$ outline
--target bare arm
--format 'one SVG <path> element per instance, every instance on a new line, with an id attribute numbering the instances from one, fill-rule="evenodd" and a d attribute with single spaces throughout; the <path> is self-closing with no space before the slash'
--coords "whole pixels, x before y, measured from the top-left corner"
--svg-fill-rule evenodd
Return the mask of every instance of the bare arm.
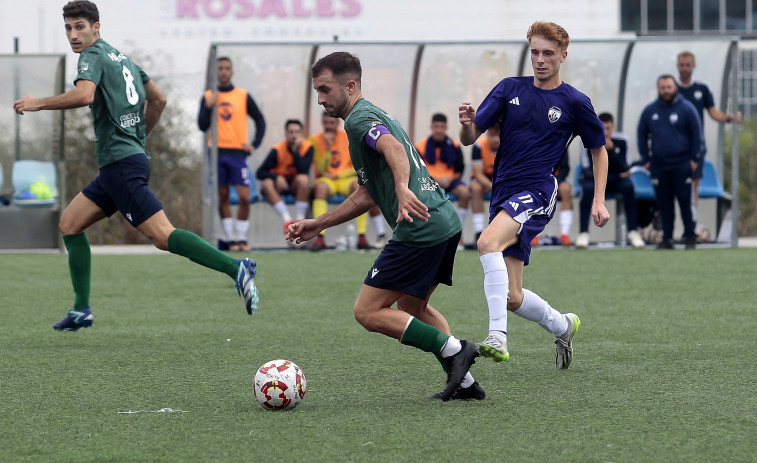
<path id="1" fill-rule="evenodd" d="M 470 102 L 464 101 L 459 107 L 459 121 L 461 125 L 459 133 L 460 142 L 465 146 L 469 146 L 477 140 L 482 133 L 482 131 L 474 122 L 476 112 L 475 108 L 472 107 Z"/>
<path id="2" fill-rule="evenodd" d="M 741 124 L 741 112 L 737 112 L 733 115 L 724 113 L 714 106 L 711 106 L 708 110 L 710 117 L 715 120 L 722 123 L 729 123 L 734 121 Z"/>
<path id="3" fill-rule="evenodd" d="M 341 204 L 334 209 L 316 218 L 299 221 L 289 226 L 286 236 L 287 240 L 294 242 L 298 244 L 313 238 L 323 230 L 348 221 L 363 214 L 375 206 L 375 203 L 363 185 L 358 185 L 358 188 Z"/>
<path id="4" fill-rule="evenodd" d="M 24 111 L 31 111 L 64 109 L 68 109 L 88 106 L 93 102 L 96 89 L 96 84 L 88 80 L 81 79 L 76 82 L 76 87 L 69 91 L 60 95 L 39 99 L 33 96 L 28 95 L 19 100 L 14 103 L 14 109 L 17 114 L 23 115 Z"/>
<path id="5" fill-rule="evenodd" d="M 591 212 L 595 225 L 602 227 L 608 223 L 610 216 L 605 205 L 605 193 L 607 180 L 608 162 L 608 156 L 605 147 L 601 146 L 590 150 L 592 155 L 594 178 L 595 182 L 594 197 L 592 205 Z"/>
<path id="6" fill-rule="evenodd" d="M 396 223 L 406 220 L 413 223 L 413 215 L 426 222 L 430 217 L 427 206 L 415 196 L 415 194 L 409 189 L 410 167 L 408 156 L 404 146 L 393 136 L 389 133 L 381 135 L 376 144 L 377 151 L 384 156 L 393 174 L 395 190 L 398 200 L 398 215 Z M 416 156 L 420 159 L 419 155 L 412 144 L 408 143 L 408 148 L 412 150 L 411 156 Z"/>
<path id="7" fill-rule="evenodd" d="M 149 135 L 150 133 L 157 124 L 160 117 L 167 103 L 167 100 L 158 87 L 151 79 L 144 84 L 144 86 L 146 93 L 145 116 L 146 128 L 146 135 Z"/>

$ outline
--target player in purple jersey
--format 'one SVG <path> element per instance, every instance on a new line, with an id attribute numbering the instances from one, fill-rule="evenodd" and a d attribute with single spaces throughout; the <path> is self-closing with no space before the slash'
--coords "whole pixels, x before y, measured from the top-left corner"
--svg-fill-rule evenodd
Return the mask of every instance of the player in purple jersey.
<path id="1" fill-rule="evenodd" d="M 501 141 L 495 160 L 489 223 L 477 243 L 484 274 L 484 289 L 489 309 L 489 335 L 480 346 L 480 353 L 498 362 L 509 359 L 507 348 L 507 310 L 537 323 L 556 337 L 556 366 L 560 369 L 567 369 L 572 359 L 572 339 L 580 325 L 579 317 L 572 313 L 562 314 L 533 292 L 522 288 L 523 269 L 529 262 L 532 238 L 542 231 L 554 214 L 557 197 L 557 182 L 551 173 L 574 136 L 580 136 L 584 145 L 591 150 L 596 184 L 591 212 L 595 224 L 602 228 L 610 217 L 605 205 L 605 190 L 608 164 L 603 127 L 587 97 L 560 79 L 560 65 L 566 59 L 569 36 L 561 26 L 547 22 L 535 22 L 527 32 L 534 76 L 506 78 L 497 84 L 476 110 L 468 101 L 459 106 L 460 140 L 464 145 L 471 145 L 485 131 L 497 123 L 501 125 Z"/>

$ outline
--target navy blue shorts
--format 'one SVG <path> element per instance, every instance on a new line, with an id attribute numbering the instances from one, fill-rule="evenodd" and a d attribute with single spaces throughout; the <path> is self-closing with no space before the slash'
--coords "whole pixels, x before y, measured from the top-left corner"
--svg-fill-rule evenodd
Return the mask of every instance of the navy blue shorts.
<path id="1" fill-rule="evenodd" d="M 450 193 L 456 188 L 461 185 L 466 186 L 466 184 L 460 179 L 456 179 L 451 182 L 448 188 L 444 189 L 446 193 Z"/>
<path id="2" fill-rule="evenodd" d="M 218 185 L 234 185 L 251 186 L 251 180 L 249 168 L 246 161 L 246 156 L 235 155 L 231 154 L 218 154 Z"/>
<path id="3" fill-rule="evenodd" d="M 449 239 L 433 246 L 422 248 L 409 246 L 393 240 L 389 241 L 379 255 L 365 279 L 364 284 L 376 288 L 397 291 L 425 300 L 429 293 L 430 289 L 440 283 L 451 286 L 455 255 L 457 247 L 460 242 L 461 232 Z"/>
<path id="4" fill-rule="evenodd" d="M 133 155 L 104 166 L 100 170 L 100 175 L 82 190 L 83 194 L 92 201 L 109 217 L 119 210 L 132 226 L 137 227 L 164 208 L 161 203 L 149 188 L 148 183 L 150 172 L 148 157 L 143 153 Z"/>
<path id="5" fill-rule="evenodd" d="M 552 178 L 532 187 L 527 191 L 523 191 L 512 194 L 506 193 L 497 200 L 493 199 L 490 205 L 490 223 L 500 210 L 504 210 L 517 222 L 521 224 L 518 234 L 519 242 L 505 249 L 502 255 L 516 257 L 528 265 L 531 251 L 531 243 L 534 237 L 541 233 L 554 215 L 556 205 L 558 184 L 556 179 Z"/>

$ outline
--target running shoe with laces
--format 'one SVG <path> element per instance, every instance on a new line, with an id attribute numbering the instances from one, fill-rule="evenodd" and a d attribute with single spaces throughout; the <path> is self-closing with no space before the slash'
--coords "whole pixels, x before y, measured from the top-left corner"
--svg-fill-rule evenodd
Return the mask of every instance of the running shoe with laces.
<path id="1" fill-rule="evenodd" d="M 581 323 L 579 318 L 576 314 L 570 313 L 565 314 L 568 326 L 565 333 L 556 337 L 555 343 L 556 345 L 556 367 L 559 369 L 567 369 L 571 364 L 573 355 L 572 346 L 572 340 L 576 333 L 577 333 Z"/>
<path id="2" fill-rule="evenodd" d="M 237 260 L 238 266 L 236 281 L 236 286 L 239 295 L 245 299 L 245 304 L 248 314 L 252 315 L 258 308 L 259 297 L 258 290 L 255 284 L 256 266 L 255 261 L 249 258 Z"/>
<path id="3" fill-rule="evenodd" d="M 63 319 L 53 325 L 53 329 L 60 331 L 75 331 L 82 327 L 86 328 L 91 326 L 93 322 L 93 317 L 89 305 L 80 310 L 71 309 Z"/>
<path id="4" fill-rule="evenodd" d="M 509 353 L 507 349 L 506 337 L 491 332 L 482 343 L 479 343 L 480 354 L 485 357 L 493 359 L 497 363 L 509 360 Z"/>
<path id="5" fill-rule="evenodd" d="M 466 388 L 459 387 L 450 397 L 449 400 L 482 400 L 486 397 L 486 393 L 482 386 L 475 380 L 472 385 Z M 436 392 L 429 397 L 432 399 L 442 399 L 442 392 Z"/>

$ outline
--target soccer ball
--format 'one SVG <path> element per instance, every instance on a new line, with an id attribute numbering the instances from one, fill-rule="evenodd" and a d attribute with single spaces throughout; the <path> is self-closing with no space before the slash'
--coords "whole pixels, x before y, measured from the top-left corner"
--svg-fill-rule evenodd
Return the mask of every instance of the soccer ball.
<path id="1" fill-rule="evenodd" d="M 302 401 L 306 393 L 307 388 L 305 375 L 301 368 L 293 362 L 283 359 L 277 359 L 265 363 L 256 372 L 253 385 L 256 398 L 262 407 L 272 410 L 292 410 Z"/>

